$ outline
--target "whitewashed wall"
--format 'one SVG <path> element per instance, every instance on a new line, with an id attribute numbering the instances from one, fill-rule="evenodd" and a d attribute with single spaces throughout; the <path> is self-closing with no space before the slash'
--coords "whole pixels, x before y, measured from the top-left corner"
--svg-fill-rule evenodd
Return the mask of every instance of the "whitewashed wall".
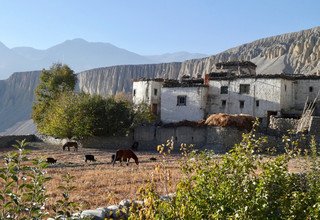
<path id="1" fill-rule="evenodd" d="M 154 81 L 150 80 L 147 80 L 143 81 L 139 81 L 133 82 L 133 88 L 132 92 L 133 98 L 133 103 L 135 104 L 139 104 L 143 102 L 144 102 L 151 106 L 153 104 L 157 104 L 158 106 L 158 112 L 157 110 L 158 114 L 160 111 L 161 105 L 160 107 L 161 99 L 161 92 L 162 82 Z M 157 89 L 157 95 L 153 94 L 155 89 Z M 134 96 L 134 92 L 135 90 L 135 94 Z"/>
<path id="2" fill-rule="evenodd" d="M 193 121 L 197 121 L 205 118 L 205 112 L 207 97 L 207 87 L 176 87 L 170 88 L 172 87 L 163 87 L 161 94 L 161 119 L 164 123 L 177 122 L 185 120 Z M 177 106 L 177 96 L 186 96 L 186 106 Z"/>
<path id="3" fill-rule="evenodd" d="M 292 113 L 292 112 L 294 108 L 294 97 L 295 89 L 294 82 L 291 80 L 282 79 L 281 88 L 281 94 L 280 92 L 281 97 L 280 101 L 281 107 L 281 109 L 283 109 L 285 113 Z"/>
<path id="4" fill-rule="evenodd" d="M 209 94 L 210 102 L 208 108 L 210 113 L 218 113 L 223 112 L 233 114 L 249 114 L 258 117 L 267 117 L 267 111 L 275 111 L 279 112 L 281 109 L 281 97 L 282 79 L 246 78 L 242 78 L 235 80 L 209 80 Z M 240 84 L 250 84 L 250 90 L 249 94 L 240 94 Z M 220 94 L 220 90 L 221 86 L 228 86 L 228 94 Z M 225 108 L 222 107 L 222 100 L 226 100 L 226 104 Z M 240 101 L 244 101 L 244 108 L 240 108 Z M 259 101 L 259 106 L 256 106 L 256 101 Z"/>
<path id="5" fill-rule="evenodd" d="M 307 80 L 303 79 L 301 80 L 296 80 L 295 93 L 295 98 L 294 100 L 295 108 L 299 110 L 303 110 L 304 105 L 308 97 L 309 97 L 309 102 L 311 102 L 314 100 L 318 93 L 320 89 L 320 79 L 309 79 Z M 309 87 L 313 87 L 313 91 L 311 92 L 309 92 Z"/>

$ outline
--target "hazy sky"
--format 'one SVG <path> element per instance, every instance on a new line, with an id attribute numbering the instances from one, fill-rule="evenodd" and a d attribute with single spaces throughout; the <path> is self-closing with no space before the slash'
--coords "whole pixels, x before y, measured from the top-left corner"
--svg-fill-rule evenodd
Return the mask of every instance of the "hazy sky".
<path id="1" fill-rule="evenodd" d="M 320 25 L 320 0 L 219 0 L 115 0 L 0 0 L 0 41 L 10 48 L 18 46 L 28 46 L 40 49 L 45 49 L 69 39 L 80 38 L 93 42 L 108 42 L 117 46 L 143 55 L 158 54 L 167 52 L 184 51 L 214 54 L 223 50 L 264 37 L 311 28 Z"/>

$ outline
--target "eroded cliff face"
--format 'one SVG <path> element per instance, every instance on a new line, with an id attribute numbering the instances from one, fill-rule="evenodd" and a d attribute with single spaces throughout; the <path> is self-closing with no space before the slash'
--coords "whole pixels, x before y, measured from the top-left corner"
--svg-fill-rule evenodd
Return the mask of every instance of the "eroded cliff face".
<path id="1" fill-rule="evenodd" d="M 35 71 L 31 72 L 27 72 L 15 73 L 6 80 L 1 80 L 0 83 L 0 131 L 3 131 L 8 128 L 21 121 L 27 120 L 31 118 L 31 114 L 32 104 L 34 97 L 34 91 L 38 83 L 40 71 Z"/>
<path id="2" fill-rule="evenodd" d="M 314 74 L 320 74 L 320 26 L 312 29 L 270 37 L 262 39 L 230 49 L 221 53 L 206 58 L 190 60 L 180 63 L 151 64 L 147 65 L 128 65 L 100 68 L 82 72 L 79 75 L 79 88 L 84 91 L 92 94 L 95 93 L 103 95 L 114 94 L 118 92 L 131 92 L 132 88 L 132 79 L 161 77 L 174 78 L 178 78 L 184 75 L 188 75 L 196 77 L 199 74 L 203 75 L 209 73 L 215 68 L 215 64 L 219 62 L 242 60 L 249 60 L 253 62 L 257 65 L 257 74 L 277 74 L 281 73 L 294 74 L 303 74 L 307 75 Z"/>
<path id="3" fill-rule="evenodd" d="M 196 76 L 199 74 L 203 75 L 210 72 L 214 69 L 216 62 L 221 62 L 239 60 L 249 60 L 257 64 L 257 74 L 276 74 L 280 73 L 297 74 L 320 74 L 320 26 L 312 29 L 262 39 L 230 49 L 226 51 L 210 57 L 182 62 L 157 64 L 135 65 L 125 65 L 94 69 L 82 72 L 78 74 L 78 89 L 91 94 L 99 94 L 104 96 L 116 94 L 118 92 L 123 92 L 130 93 L 132 89 L 132 83 L 133 79 L 146 78 L 156 78 L 160 77 L 171 78 L 178 78 L 184 75 Z M 24 73 L 16 73 L 6 80 L 0 81 L 0 132 L 20 121 L 26 120 L 30 118 L 34 90 L 38 81 L 39 72 L 26 72 Z"/>
<path id="4" fill-rule="evenodd" d="M 187 74 L 192 75 L 199 73 L 203 74 L 208 73 L 214 68 L 214 64 L 218 62 L 241 60 L 249 60 L 253 62 L 257 65 L 257 74 L 264 74 L 286 73 L 291 74 L 303 74 L 307 75 L 316 73 L 320 74 L 320 27 L 316 27 L 308 30 L 275 36 L 262 39 L 230 49 L 216 55 L 201 59 L 195 60 L 190 60 L 183 63 L 179 75 Z"/>
<path id="5" fill-rule="evenodd" d="M 126 65 L 109 67 L 103 68 L 99 68 L 82 72 L 78 74 L 78 88 L 86 93 L 103 95 L 104 96 L 109 95 L 113 95 L 119 92 L 131 93 L 132 87 L 132 83 L 134 79 L 145 78 L 158 78 L 162 77 L 171 78 L 177 78 L 179 74 L 181 67 L 181 63 L 176 62 L 176 63 L 151 64 L 141 65 Z"/>

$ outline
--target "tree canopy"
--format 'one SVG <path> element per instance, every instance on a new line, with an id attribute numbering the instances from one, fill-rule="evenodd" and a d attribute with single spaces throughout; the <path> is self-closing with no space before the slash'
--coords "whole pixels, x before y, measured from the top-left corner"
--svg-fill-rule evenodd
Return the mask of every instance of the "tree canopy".
<path id="1" fill-rule="evenodd" d="M 77 80 L 76 76 L 73 71 L 66 65 L 58 63 L 53 65 L 49 70 L 43 70 L 40 76 L 40 80 L 39 84 L 36 89 L 35 94 L 36 100 L 33 106 L 32 117 L 34 121 L 37 125 L 38 130 L 42 132 L 44 131 L 45 123 L 51 108 L 52 103 L 64 92 L 70 92 L 74 90 Z"/>
<path id="2" fill-rule="evenodd" d="M 105 98 L 98 95 L 91 95 L 83 93 L 76 93 L 73 91 L 76 84 L 76 77 L 72 70 L 67 65 L 55 64 L 48 70 L 43 70 L 40 79 L 40 83 L 36 90 L 36 101 L 33 107 L 32 117 L 37 125 L 38 132 L 48 135 L 61 138 L 81 138 L 91 136 L 107 136 L 124 135 L 136 126 L 142 123 L 151 122 L 154 118 L 149 107 L 145 103 L 135 106 L 130 102 L 125 94 L 120 94 L 116 96 Z"/>

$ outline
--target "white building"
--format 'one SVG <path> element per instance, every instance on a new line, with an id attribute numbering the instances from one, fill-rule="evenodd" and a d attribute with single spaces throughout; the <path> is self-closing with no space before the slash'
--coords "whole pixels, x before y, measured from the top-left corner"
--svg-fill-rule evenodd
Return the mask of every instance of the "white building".
<path id="1" fill-rule="evenodd" d="M 160 79 L 135 81 L 133 84 L 133 103 L 145 102 L 149 104 L 154 112 L 161 115 L 161 120 L 165 123 L 176 122 L 185 120 L 196 121 L 206 118 L 208 114 L 218 113 L 241 114 L 249 114 L 256 117 L 263 118 L 267 118 L 271 115 L 289 116 L 301 114 L 305 105 L 307 98 L 311 103 L 320 91 L 320 76 L 312 75 L 308 76 L 302 75 L 287 75 L 283 74 L 273 75 L 256 75 L 255 71 L 256 65 L 248 61 L 243 62 L 234 62 L 218 63 L 212 73 L 206 75 L 204 79 L 195 79 L 187 77 L 182 77 L 181 81 L 173 80 L 165 80 Z M 320 115 L 320 103 L 318 99 L 316 104 L 315 115 Z"/>
<path id="2" fill-rule="evenodd" d="M 191 121 L 197 121 L 205 118 L 206 114 L 206 106 L 207 102 L 208 86 L 203 84 L 203 79 L 199 80 L 189 80 L 181 83 L 173 80 L 164 82 L 161 92 L 161 119 L 164 123 L 177 122 L 186 120 Z"/>
<path id="3" fill-rule="evenodd" d="M 133 82 L 133 92 L 132 90 L 133 102 L 135 104 L 139 104 L 143 102 L 148 104 L 151 108 L 152 112 L 156 115 L 159 115 L 161 106 L 160 107 L 161 99 L 161 88 L 163 83 L 163 79 L 140 79 L 142 80 L 137 80 Z"/>
<path id="4" fill-rule="evenodd" d="M 208 98 L 209 100 L 208 113 L 216 113 L 223 112 L 233 114 L 249 114 L 253 116 L 263 118 L 272 115 L 298 115 L 302 113 L 306 100 L 313 101 L 320 89 L 320 77 L 277 75 L 258 75 L 254 76 L 226 77 L 215 77 L 209 78 L 209 89 Z M 316 108 L 316 114 L 319 114 L 319 108 Z"/>

